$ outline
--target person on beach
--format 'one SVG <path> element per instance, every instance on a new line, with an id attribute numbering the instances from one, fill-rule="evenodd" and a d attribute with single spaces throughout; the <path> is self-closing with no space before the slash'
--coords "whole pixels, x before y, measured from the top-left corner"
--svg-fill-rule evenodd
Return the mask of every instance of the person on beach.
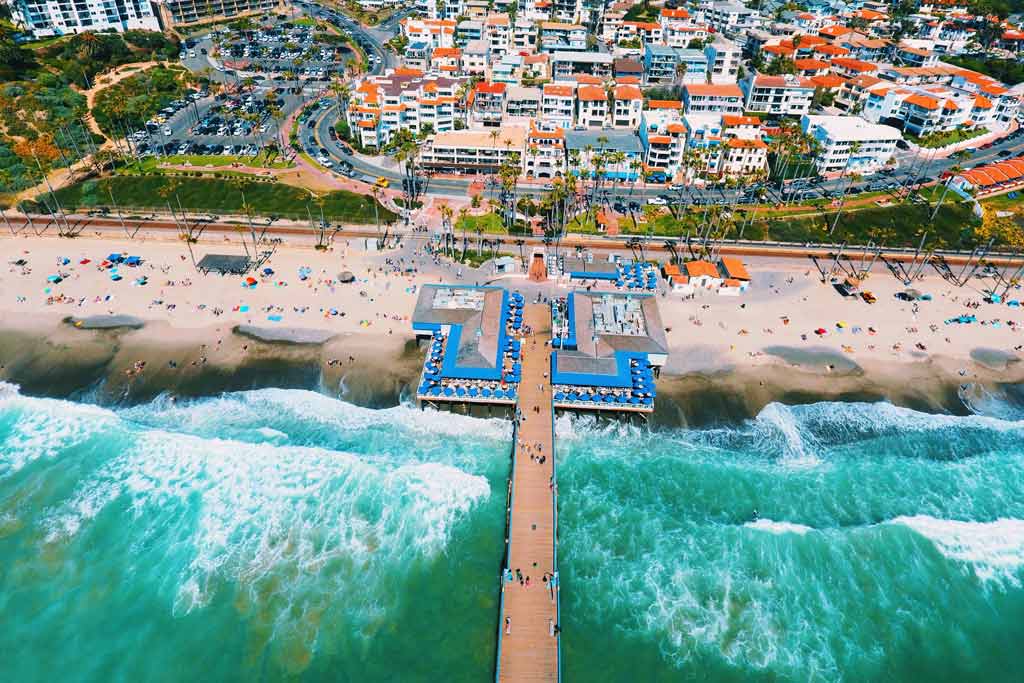
<path id="1" fill-rule="evenodd" d="M 505 621 L 505 634 L 510 636 L 511 632 L 511 621 L 510 617 L 506 616 Z"/>

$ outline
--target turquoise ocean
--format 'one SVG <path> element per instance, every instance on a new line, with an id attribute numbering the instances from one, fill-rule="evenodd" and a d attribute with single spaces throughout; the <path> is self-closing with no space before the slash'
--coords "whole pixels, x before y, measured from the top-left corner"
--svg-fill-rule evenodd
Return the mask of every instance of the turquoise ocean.
<path id="1" fill-rule="evenodd" d="M 148 403 L 115 408 L 21 395 L 14 386 L 0 384 L 0 681 L 482 681 L 492 677 L 497 614 L 496 578 L 502 555 L 510 431 L 507 422 L 397 408 L 368 410 L 307 390 L 262 389 L 176 403 L 163 397 Z M 1024 622 L 1024 414 L 993 398 L 966 416 L 929 415 L 883 403 L 768 404 L 755 418 L 729 426 L 651 430 L 563 416 L 558 423 L 564 677 L 568 681 L 1024 681 Z"/>

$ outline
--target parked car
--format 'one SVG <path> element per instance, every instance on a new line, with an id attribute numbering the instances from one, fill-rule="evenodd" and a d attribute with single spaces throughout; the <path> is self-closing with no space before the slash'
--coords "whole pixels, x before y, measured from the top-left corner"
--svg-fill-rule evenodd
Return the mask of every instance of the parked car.
<path id="1" fill-rule="evenodd" d="M 656 196 L 648 199 L 647 203 L 652 205 L 663 206 L 667 205 L 669 203 L 667 199 L 661 196 Z"/>
<path id="2" fill-rule="evenodd" d="M 390 184 L 388 180 L 382 176 L 378 177 L 375 183 L 376 186 L 382 188 L 387 188 Z"/>

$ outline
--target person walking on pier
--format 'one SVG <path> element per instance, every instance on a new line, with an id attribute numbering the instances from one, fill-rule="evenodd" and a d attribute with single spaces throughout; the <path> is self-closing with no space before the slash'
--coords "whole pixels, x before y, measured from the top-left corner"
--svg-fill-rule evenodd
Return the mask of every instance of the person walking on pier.
<path id="1" fill-rule="evenodd" d="M 511 620 L 509 616 L 506 616 L 505 621 L 505 635 L 510 635 L 511 633 Z"/>

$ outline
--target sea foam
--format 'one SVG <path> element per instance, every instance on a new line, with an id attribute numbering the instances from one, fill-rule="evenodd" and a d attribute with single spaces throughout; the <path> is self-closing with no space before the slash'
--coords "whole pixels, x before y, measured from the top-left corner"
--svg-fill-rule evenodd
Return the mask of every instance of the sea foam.
<path id="1" fill-rule="evenodd" d="M 792 534 L 803 535 L 814 530 L 811 527 L 795 523 L 780 521 L 776 521 L 766 518 L 761 518 L 754 521 L 745 523 L 744 527 L 778 535 L 787 534 Z"/>
<path id="2" fill-rule="evenodd" d="M 1019 569 L 1024 565 L 1024 520 L 1005 518 L 989 522 L 977 522 L 939 519 L 925 515 L 897 517 L 891 522 L 908 527 L 931 541 L 941 554 L 950 559 L 970 564 L 978 578 L 984 580 L 1004 579 L 1020 587 Z"/>

